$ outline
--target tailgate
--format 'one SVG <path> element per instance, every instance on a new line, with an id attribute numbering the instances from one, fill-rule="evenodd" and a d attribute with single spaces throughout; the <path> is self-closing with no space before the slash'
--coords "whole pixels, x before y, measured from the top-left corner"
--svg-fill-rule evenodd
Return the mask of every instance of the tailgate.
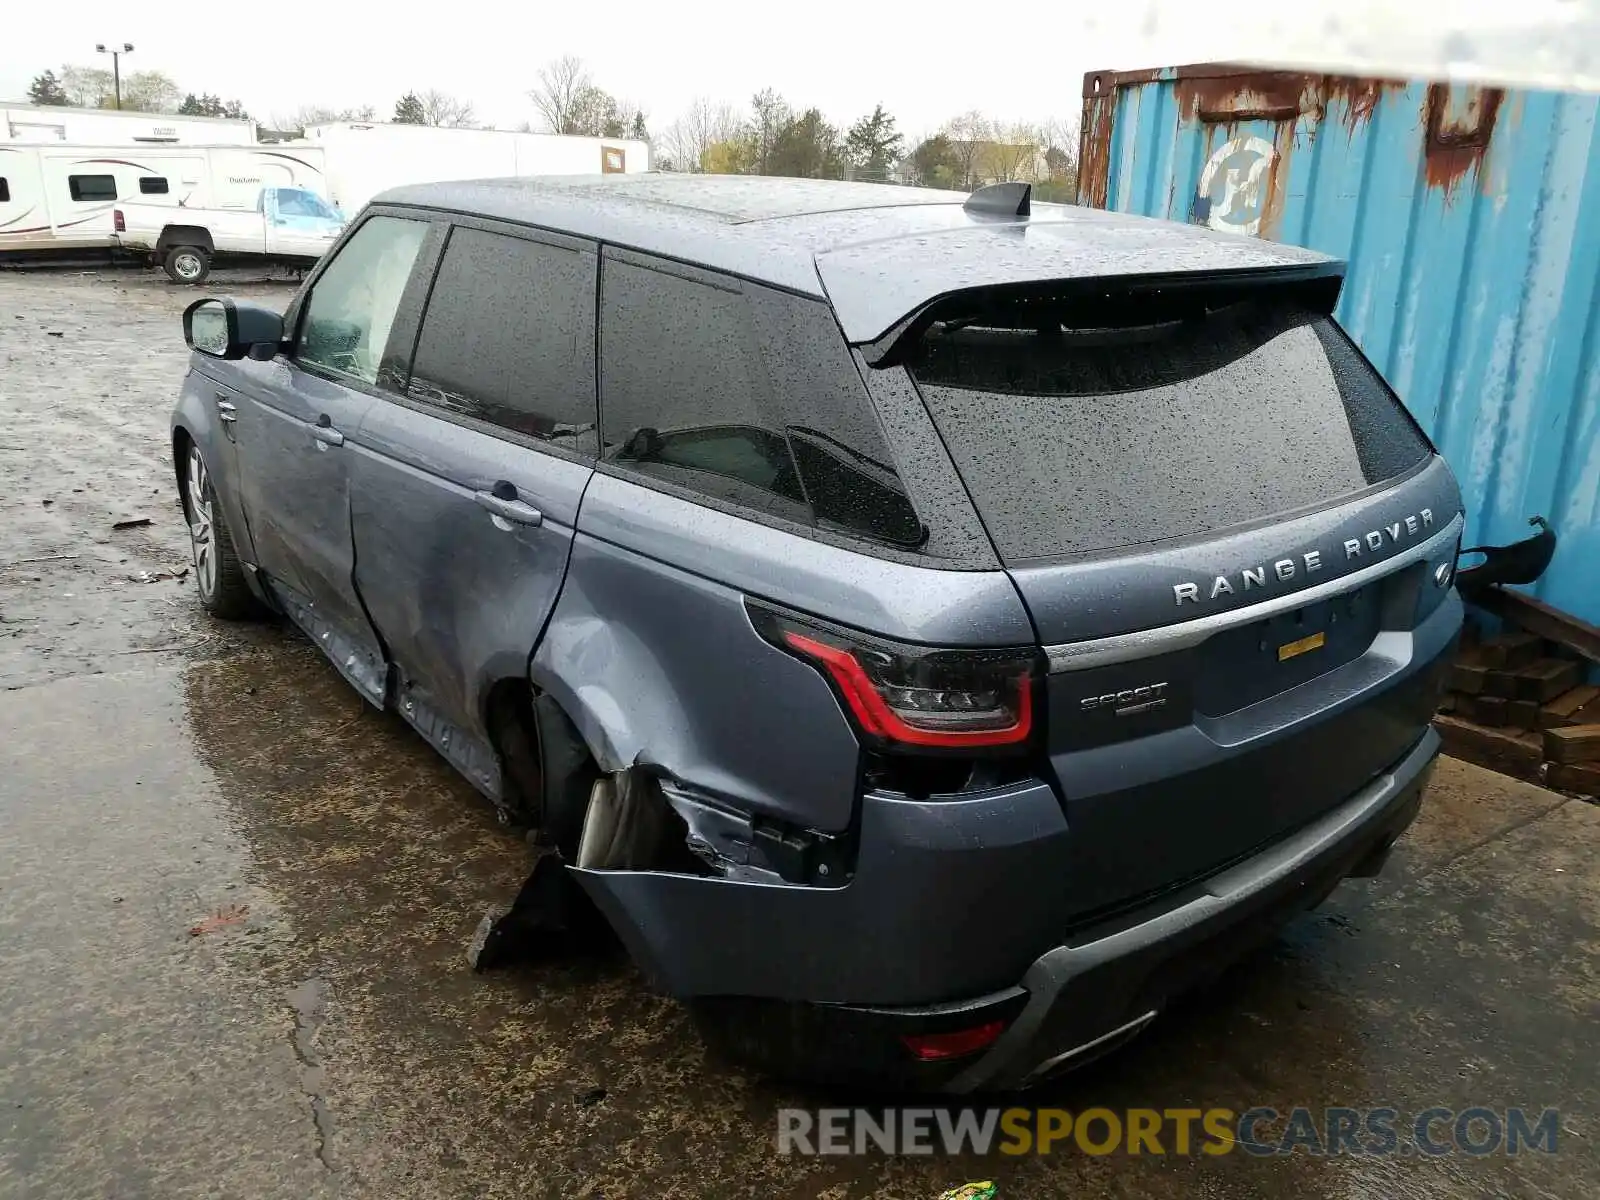
<path id="1" fill-rule="evenodd" d="M 1012 574 L 1040 625 L 1073 637 L 1047 645 L 1048 748 L 1074 837 L 1071 882 L 1075 911 L 1128 899 L 1203 875 L 1307 823 L 1340 803 L 1403 756 L 1421 737 L 1438 703 L 1450 647 L 1460 627 L 1460 602 L 1436 581 L 1436 571 L 1453 563 L 1461 527 L 1453 480 L 1436 460 L 1397 489 L 1282 526 L 1161 553 L 1136 562 L 1108 558 L 1071 582 L 1048 568 L 1015 569 Z M 1142 624 L 1163 602 L 1173 612 L 1175 588 L 1264 568 L 1271 579 L 1276 563 L 1303 562 L 1314 553 L 1331 566 L 1260 599 L 1162 625 Z M 1094 634 L 1132 622 L 1142 625 L 1123 633 Z M 1361 543 L 1361 553 L 1345 559 L 1349 541 Z"/>
<path id="2" fill-rule="evenodd" d="M 913 347 L 899 348 L 1048 653 L 1048 750 L 1073 834 L 1074 867 L 1067 880 L 1076 909 L 1100 907 L 1200 876 L 1314 819 L 1394 763 L 1422 736 L 1436 703 L 1441 657 L 1459 628 L 1459 603 L 1445 598 L 1462 522 L 1455 480 L 1381 379 L 1329 317 L 1292 290 L 1199 285 L 1093 297 L 998 299 L 940 311 Z"/>

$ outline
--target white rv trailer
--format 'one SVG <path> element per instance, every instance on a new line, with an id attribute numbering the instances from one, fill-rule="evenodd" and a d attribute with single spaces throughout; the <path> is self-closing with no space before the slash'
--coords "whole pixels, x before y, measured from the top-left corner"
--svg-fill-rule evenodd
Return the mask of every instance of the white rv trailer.
<path id="1" fill-rule="evenodd" d="M 513 176 L 646 172 L 650 169 L 648 143 L 638 140 L 549 135 L 496 130 L 474 130 L 401 124 L 337 122 L 307 127 L 306 140 L 325 149 L 331 199 L 346 215 L 352 216 L 375 195 L 392 187 L 416 183 Z"/>
<path id="2" fill-rule="evenodd" d="M 38 106 L 27 103 L 0 101 L 0 144 L 33 143 L 99 146 L 118 145 L 141 145 L 254 146 L 257 141 L 256 122 L 247 120 L 61 106 Z"/>
<path id="3" fill-rule="evenodd" d="M 113 211 L 118 200 L 201 209 L 254 209 L 264 187 L 296 187 L 329 196 L 321 147 L 292 143 L 274 146 L 104 146 L 32 145 L 0 142 L 0 254 L 10 251 L 69 250 L 111 246 Z"/>

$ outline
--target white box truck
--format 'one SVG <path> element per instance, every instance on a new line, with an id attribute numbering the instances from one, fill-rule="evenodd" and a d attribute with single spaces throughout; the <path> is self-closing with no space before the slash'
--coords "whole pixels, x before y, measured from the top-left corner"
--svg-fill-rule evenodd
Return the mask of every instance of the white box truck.
<path id="1" fill-rule="evenodd" d="M 295 188 L 328 198 L 323 149 L 298 143 L 255 147 L 104 146 L 98 147 L 0 144 L 0 256 L 19 251 L 110 248 L 114 210 L 119 201 L 180 209 L 253 211 L 265 187 Z"/>
<path id="2" fill-rule="evenodd" d="M 352 216 L 378 193 L 400 185 L 470 179 L 517 176 L 644 172 L 650 169 L 649 143 L 631 139 L 614 139 L 380 123 L 339 122 L 307 127 L 306 140 L 326 151 L 330 198 L 344 212 Z"/>

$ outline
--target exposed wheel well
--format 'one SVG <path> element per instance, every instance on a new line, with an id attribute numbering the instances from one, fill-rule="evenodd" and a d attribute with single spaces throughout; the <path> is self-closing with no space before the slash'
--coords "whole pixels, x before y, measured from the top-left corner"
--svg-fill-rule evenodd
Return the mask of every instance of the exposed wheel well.
<path id="1" fill-rule="evenodd" d="M 502 786 L 507 804 L 548 843 L 558 847 L 573 862 L 591 788 L 601 773 L 595 758 L 573 722 L 553 697 L 535 690 L 525 678 L 506 678 L 492 684 L 485 701 L 485 723 L 502 766 Z"/>
<path id="2" fill-rule="evenodd" d="M 164 253 L 175 246 L 194 246 L 204 249 L 208 254 L 214 251 L 214 244 L 211 233 L 203 227 L 179 225 L 168 225 L 163 229 L 157 244 L 157 253 Z"/>

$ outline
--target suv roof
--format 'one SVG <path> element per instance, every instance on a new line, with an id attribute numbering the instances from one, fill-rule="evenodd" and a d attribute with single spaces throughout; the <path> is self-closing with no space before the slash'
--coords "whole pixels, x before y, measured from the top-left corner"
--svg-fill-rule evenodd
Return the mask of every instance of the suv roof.
<path id="1" fill-rule="evenodd" d="M 926 302 L 957 290 L 1008 283 L 1286 268 L 1339 270 L 1337 261 L 1312 251 L 1186 225 L 1066 205 L 1038 204 L 1027 218 L 969 214 L 966 193 L 854 182 L 745 176 L 636 174 L 508 178 L 414 185 L 384 191 L 374 202 L 468 213 L 548 228 L 704 266 L 831 301 L 849 342 L 873 341 Z"/>

